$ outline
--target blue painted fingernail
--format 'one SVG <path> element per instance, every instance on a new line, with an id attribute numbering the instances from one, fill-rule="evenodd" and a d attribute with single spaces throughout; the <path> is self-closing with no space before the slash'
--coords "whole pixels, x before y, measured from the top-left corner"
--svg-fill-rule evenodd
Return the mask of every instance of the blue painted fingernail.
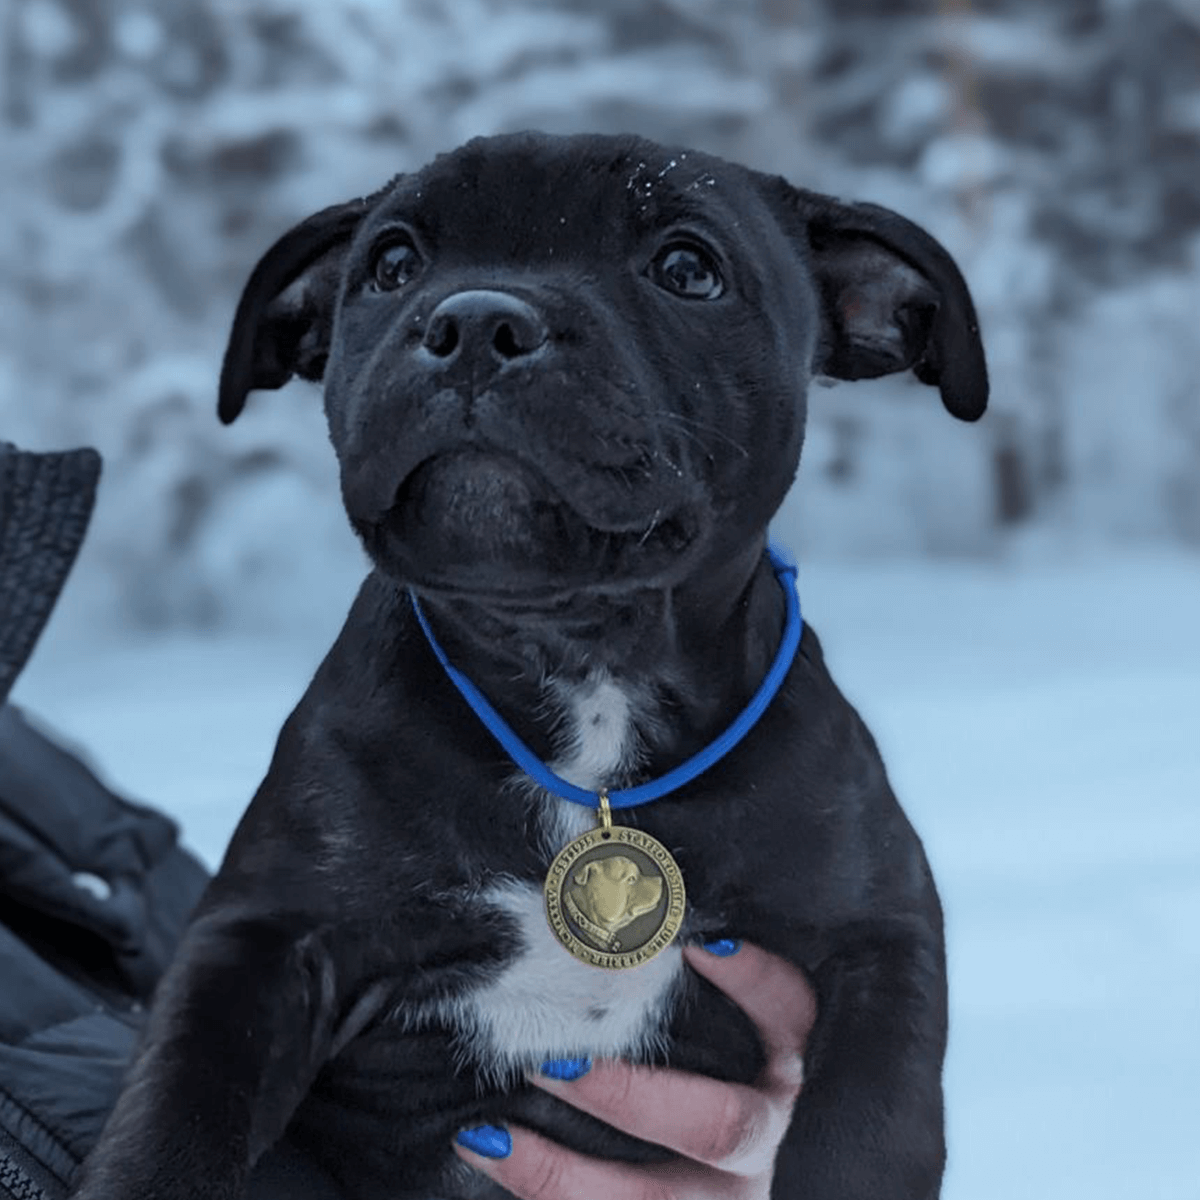
<path id="1" fill-rule="evenodd" d="M 456 1137 L 457 1143 L 487 1159 L 506 1159 L 512 1152 L 512 1141 L 509 1132 L 501 1127 L 486 1125 L 459 1131 Z"/>
<path id="2" fill-rule="evenodd" d="M 721 939 L 706 943 L 702 946 L 707 952 L 720 957 L 728 957 L 737 953 L 741 946 L 741 941 L 737 939 Z"/>
<path id="3" fill-rule="evenodd" d="M 539 1069 L 541 1075 L 551 1079 L 563 1081 L 573 1081 L 588 1073 L 593 1065 L 590 1057 L 550 1060 L 542 1063 Z"/>

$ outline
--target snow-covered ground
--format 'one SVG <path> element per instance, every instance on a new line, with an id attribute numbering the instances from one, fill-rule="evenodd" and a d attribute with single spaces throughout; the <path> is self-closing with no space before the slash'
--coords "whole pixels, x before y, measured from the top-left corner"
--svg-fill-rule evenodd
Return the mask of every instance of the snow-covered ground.
<path id="1" fill-rule="evenodd" d="M 1200 1200 L 1200 563 L 1200 557 L 1115 550 L 1107 556 L 1010 568 L 981 564 L 809 565 L 801 572 L 805 612 L 822 636 L 835 676 L 875 729 L 899 793 L 930 850 L 948 912 L 954 1022 L 947 1083 L 952 1154 L 946 1200 Z M 325 618 L 304 635 L 97 642 L 86 634 L 86 601 L 69 593 L 14 697 L 89 749 L 111 783 L 178 815 L 190 843 L 212 863 L 266 765 L 276 731 L 336 628 L 352 585 L 331 600 Z"/>

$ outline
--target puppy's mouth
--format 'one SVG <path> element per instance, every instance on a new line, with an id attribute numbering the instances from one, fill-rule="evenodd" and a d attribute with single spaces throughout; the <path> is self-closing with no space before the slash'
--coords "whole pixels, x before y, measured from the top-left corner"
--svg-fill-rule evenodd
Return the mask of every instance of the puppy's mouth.
<path id="1" fill-rule="evenodd" d="M 475 448 L 461 448 L 431 456 L 417 465 L 402 482 L 376 533 L 387 566 L 407 583 L 434 589 L 545 596 L 581 587 L 616 585 L 657 572 L 692 544 L 699 524 L 684 511 L 653 512 L 643 520 L 607 520 L 602 516 L 584 516 L 533 465 L 510 454 Z"/>

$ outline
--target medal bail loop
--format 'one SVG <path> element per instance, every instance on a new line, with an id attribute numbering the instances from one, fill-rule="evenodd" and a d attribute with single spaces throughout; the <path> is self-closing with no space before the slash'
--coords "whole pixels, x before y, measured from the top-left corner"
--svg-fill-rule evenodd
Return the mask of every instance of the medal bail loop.
<path id="1" fill-rule="evenodd" d="M 601 829 L 606 831 L 612 829 L 612 818 L 607 789 L 601 789 L 598 794 L 598 806 L 600 825 Z"/>

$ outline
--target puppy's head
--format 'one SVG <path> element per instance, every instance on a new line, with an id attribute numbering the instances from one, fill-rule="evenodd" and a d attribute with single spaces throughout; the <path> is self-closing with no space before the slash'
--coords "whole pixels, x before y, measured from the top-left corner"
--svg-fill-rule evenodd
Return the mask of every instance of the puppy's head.
<path id="1" fill-rule="evenodd" d="M 809 378 L 816 373 L 852 380 L 912 369 L 961 420 L 977 420 L 987 404 L 987 378 L 975 315 L 964 281 L 948 253 L 923 230 L 885 208 L 842 203 L 697 152 L 669 150 L 633 137 L 520 135 L 477 140 L 367 197 L 322 211 L 282 237 L 257 266 L 241 298 L 221 376 L 219 416 L 232 422 L 253 388 L 279 388 L 293 376 L 321 380 L 349 518 L 381 569 L 421 590 L 527 599 L 670 583 L 761 536 L 793 479 L 800 454 Z"/>

